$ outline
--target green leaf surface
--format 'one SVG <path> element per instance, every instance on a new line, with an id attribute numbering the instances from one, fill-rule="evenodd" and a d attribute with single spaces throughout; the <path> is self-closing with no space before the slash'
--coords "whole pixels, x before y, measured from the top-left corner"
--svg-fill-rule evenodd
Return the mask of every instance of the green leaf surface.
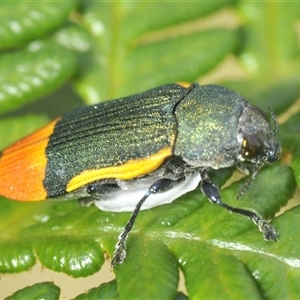
<path id="1" fill-rule="evenodd" d="M 65 47 L 70 50 L 76 51 L 78 53 L 77 54 L 89 52 L 91 49 L 91 44 L 93 44 L 93 38 L 81 27 L 79 27 L 71 23 L 67 23 L 67 24 L 58 31 L 57 31 L 53 37 L 54 40 Z M 85 56 L 81 56 L 81 60 L 84 60 Z"/>
<path id="2" fill-rule="evenodd" d="M 216 247 L 191 241 L 186 245 L 181 244 L 181 247 L 175 247 L 175 251 L 180 253 L 179 259 L 181 263 L 181 267 L 185 276 L 187 284 L 187 290 L 190 298 L 195 299 L 207 299 L 205 298 L 215 299 L 222 295 L 222 299 L 235 299 L 239 298 L 243 299 L 260 299 L 260 293 L 257 287 L 258 283 L 252 277 L 249 273 L 246 266 L 237 258 L 233 256 L 229 256 L 226 252 Z M 186 251 L 187 247 L 193 251 Z M 225 274 L 230 274 L 230 276 L 226 276 Z M 197 255 L 191 254 L 193 253 L 197 253 Z"/>
<path id="3" fill-rule="evenodd" d="M 183 293 L 182 292 L 178 292 L 174 300 L 188 300 L 189 298 Z"/>
<path id="4" fill-rule="evenodd" d="M 5 136 L 5 139 L 0 139 L 0 149 L 2 149 L 7 146 L 8 146 L 19 139 L 31 133 L 35 130 L 46 124 L 49 120 L 46 116 L 30 115 L 20 117 L 16 117 L 4 118 L 0 119 L 0 126 L 1 136 Z"/>
<path id="5" fill-rule="evenodd" d="M 300 186 L 300 155 L 299 157 L 300 149 L 300 138 L 299 140 L 300 132 L 300 114 L 299 112 L 294 115 L 285 123 L 281 126 L 280 138 L 282 142 L 282 145 L 287 152 L 292 156 L 292 160 L 291 163 L 295 173 L 295 177 L 297 181 L 298 186 Z"/>
<path id="6" fill-rule="evenodd" d="M 17 46 L 34 39 L 39 38 L 57 28 L 64 23 L 72 9 L 74 9 L 77 1 L 71 1 L 47 2 L 34 1 L 34 6 L 32 2 L 20 1 L 1 1 L 0 18 L 0 41 L 1 39 L 0 49 L 5 49 Z"/>
<path id="7" fill-rule="evenodd" d="M 1 68 L 0 79 L 1 83 L 0 90 L 0 100 L 1 104 L 0 111 L 1 114 L 34 100 L 38 97 L 45 94 L 62 85 L 74 72 L 77 65 L 76 58 L 73 52 L 59 46 L 53 42 L 49 41 L 47 42 L 37 42 L 33 43 L 24 49 L 4 54 L 0 56 L 0 70 Z"/>
<path id="8" fill-rule="evenodd" d="M 128 243 L 128 264 L 119 266 L 115 273 L 117 279 L 119 294 L 124 298 L 128 299 L 130 298 L 135 299 L 139 298 L 144 299 L 148 298 L 149 299 L 173 299 L 177 293 L 177 289 L 179 277 L 177 262 L 168 248 L 162 241 L 150 239 L 140 234 L 131 237 L 135 239 L 133 244 Z M 132 276 L 132 274 L 138 274 L 138 276 Z"/>
<path id="9" fill-rule="evenodd" d="M 270 2 L 262 1 L 260 2 L 238 1 L 238 11 L 244 24 L 240 29 L 240 35 L 241 41 L 239 45 L 238 57 L 242 66 L 244 66 L 244 70 L 249 75 L 246 79 L 228 83 L 226 85 L 241 92 L 248 100 L 266 110 L 269 106 L 273 108 L 276 113 L 282 112 L 293 103 L 299 94 L 300 78 L 299 74 L 300 67 L 298 39 L 296 30 L 294 25 L 300 14 L 300 2 L 291 2 L 287 5 L 283 1 L 275 2 Z"/>
<path id="10" fill-rule="evenodd" d="M 11 296 L 5 298 L 5 300 L 14 300 L 35 299 L 44 300 L 42 299 L 49 300 L 56 300 L 60 299 L 60 288 L 55 285 L 51 282 L 45 282 L 41 283 L 38 283 L 32 286 L 26 287 L 16 292 Z"/>
<path id="11" fill-rule="evenodd" d="M 119 298 L 116 280 L 107 283 L 101 284 L 98 288 L 94 288 L 83 294 L 79 295 L 74 299 L 77 300 L 82 300 L 97 299 L 101 300 L 101 299 L 105 300 L 106 299 L 114 299 L 118 300 Z"/>
<path id="12" fill-rule="evenodd" d="M 179 260 L 186 279 L 189 296 L 196 299 L 211 298 L 215 299 L 222 295 L 222 299 L 234 299 L 238 298 L 255 299 L 296 299 L 299 292 L 299 287 L 298 283 L 300 274 L 299 269 L 299 253 L 296 240 L 300 230 L 295 225 L 299 220 L 299 207 L 289 211 L 274 220 L 274 224 L 279 232 L 284 232 L 278 243 L 267 243 L 259 245 L 244 244 L 239 242 L 228 242 L 212 240 L 211 245 L 202 242 L 198 243 L 192 240 L 186 245 L 175 243 L 174 248 Z M 285 252 L 291 254 L 287 256 L 282 254 Z M 210 282 L 215 282 L 212 289 Z M 186 249 L 190 249 L 194 249 L 191 252 Z M 230 249 L 231 255 L 227 255 Z M 278 281 L 278 285 L 273 283 Z"/>
<path id="13" fill-rule="evenodd" d="M 47 267 L 56 271 L 68 274 L 74 277 L 85 277 L 93 274 L 99 270 L 104 261 L 104 254 L 98 243 L 87 237 L 86 239 L 79 237 L 72 237 L 71 235 L 61 236 L 57 237 L 50 237 L 42 239 L 39 242 L 36 246 L 36 253 L 42 263 Z M 39 226 L 40 230 L 44 232 L 43 226 Z"/>
<path id="14" fill-rule="evenodd" d="M 299 235 L 299 231 L 296 225 L 300 221 L 299 214 L 299 206 L 286 212 L 282 215 L 274 220 L 274 225 L 280 232 L 285 231 L 285 234 L 280 236 L 279 242 L 274 245 L 271 245 L 271 251 L 266 252 L 267 248 L 258 248 L 254 249 L 256 255 L 254 256 L 247 251 L 241 251 L 238 255 L 242 261 L 247 267 L 254 280 L 258 280 L 261 284 L 259 287 L 262 299 L 297 299 L 300 291 L 299 281 L 300 277 L 299 269 L 300 263 L 297 242 Z M 289 255 L 283 255 L 284 252 L 289 253 Z M 275 281 L 279 284 L 274 284 Z"/>
<path id="15" fill-rule="evenodd" d="M 0 251 L 7 254 L 5 256 L 1 256 L 0 261 L 0 272 L 5 273 L 10 272 L 8 273 L 20 272 L 25 270 L 29 270 L 36 263 L 36 259 L 33 251 L 31 245 L 26 242 L 20 242 L 8 241 L 8 242 L 0 244 Z"/>

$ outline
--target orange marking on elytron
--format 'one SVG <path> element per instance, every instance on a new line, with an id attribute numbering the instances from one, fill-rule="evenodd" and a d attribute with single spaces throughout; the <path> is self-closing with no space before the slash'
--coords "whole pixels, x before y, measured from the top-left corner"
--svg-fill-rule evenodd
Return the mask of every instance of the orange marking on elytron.
<path id="1" fill-rule="evenodd" d="M 46 192 L 44 188 L 43 183 L 47 161 L 45 154 L 45 150 L 48 144 L 49 138 L 52 134 L 55 126 L 59 119 L 56 119 L 39 130 L 17 142 L 3 151 L 0 157 L 0 195 L 13 199 L 23 201 L 37 201 L 46 199 Z"/>
<path id="2" fill-rule="evenodd" d="M 107 167 L 95 170 L 88 170 L 84 171 L 80 174 L 71 179 L 67 186 L 66 192 L 70 192 L 82 186 L 95 181 L 103 179 L 112 178 L 124 180 L 132 179 L 137 177 L 143 175 L 147 174 L 157 169 L 164 162 L 166 158 L 172 156 L 172 148 L 166 147 L 146 158 L 134 159 L 127 162 L 119 166 Z"/>

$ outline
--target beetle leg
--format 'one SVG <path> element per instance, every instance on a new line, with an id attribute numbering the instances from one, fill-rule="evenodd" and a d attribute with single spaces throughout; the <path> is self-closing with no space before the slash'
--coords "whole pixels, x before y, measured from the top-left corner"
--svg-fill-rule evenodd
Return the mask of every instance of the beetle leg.
<path id="1" fill-rule="evenodd" d="M 94 199 L 90 197 L 83 197 L 78 199 L 80 205 L 85 207 L 89 207 L 90 206 L 94 203 Z"/>
<path id="2" fill-rule="evenodd" d="M 104 183 L 100 181 L 97 182 L 91 183 L 87 185 L 86 190 L 86 191 L 89 196 L 86 196 L 79 199 L 79 203 L 83 206 L 89 206 L 93 204 L 94 204 L 95 200 L 105 200 L 106 196 L 106 194 L 120 189 L 117 185 L 116 183 Z"/>
<path id="3" fill-rule="evenodd" d="M 143 204 L 150 195 L 153 194 L 166 192 L 176 185 L 185 178 L 183 176 L 177 180 L 167 179 L 160 179 L 155 182 L 150 186 L 148 190 L 142 198 L 137 204 L 130 218 L 124 228 L 123 232 L 119 235 L 117 245 L 116 243 L 115 249 L 111 263 L 111 269 L 116 268 L 117 264 L 122 264 L 126 257 L 126 242 L 128 235 L 131 230 L 139 212 Z"/>
<path id="4" fill-rule="evenodd" d="M 242 162 L 239 162 L 236 166 L 239 171 L 244 174 L 249 176 L 252 172 L 252 168 L 248 165 Z"/>
<path id="5" fill-rule="evenodd" d="M 246 217 L 252 220 L 262 233 L 265 240 L 277 241 L 277 234 L 275 230 L 269 223 L 269 222 L 264 219 L 258 214 L 250 210 L 248 210 L 231 206 L 223 202 L 221 198 L 220 193 L 218 189 L 209 178 L 206 172 L 201 172 L 201 179 L 202 177 L 201 185 L 201 189 L 203 194 L 213 203 L 219 205 L 232 212 Z"/>
<path id="6" fill-rule="evenodd" d="M 96 183 L 92 183 L 87 186 L 87 193 L 93 198 L 97 200 L 102 199 L 105 194 L 115 191 L 120 189 L 116 183 L 108 183 L 94 182 Z"/>

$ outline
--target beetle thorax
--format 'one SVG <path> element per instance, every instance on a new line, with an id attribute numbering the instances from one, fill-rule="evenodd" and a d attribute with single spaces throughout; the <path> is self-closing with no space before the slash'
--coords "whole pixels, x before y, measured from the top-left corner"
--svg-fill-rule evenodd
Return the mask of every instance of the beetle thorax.
<path id="1" fill-rule="evenodd" d="M 244 101 L 239 95 L 227 89 L 216 86 L 205 86 L 189 94 L 176 108 L 176 114 L 178 125 L 178 133 L 175 146 L 175 154 L 179 156 L 191 166 L 200 167 L 204 167 L 216 169 L 228 167 L 237 164 L 237 160 L 239 149 L 239 144 L 237 138 L 237 130 L 239 119 Z"/>

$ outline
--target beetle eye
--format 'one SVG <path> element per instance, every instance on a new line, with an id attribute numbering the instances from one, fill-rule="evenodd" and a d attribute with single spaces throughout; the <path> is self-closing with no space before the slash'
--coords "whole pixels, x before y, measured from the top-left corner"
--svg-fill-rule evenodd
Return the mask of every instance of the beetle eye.
<path id="1" fill-rule="evenodd" d="M 263 150 L 263 146 L 260 140 L 256 135 L 252 135 L 244 134 L 243 137 L 241 145 L 241 153 L 244 158 L 247 159 L 255 158 L 261 154 Z"/>
<path id="2" fill-rule="evenodd" d="M 268 163 L 272 163 L 276 162 L 279 158 L 276 154 L 272 152 L 273 153 L 270 152 L 268 156 Z"/>
<path id="3" fill-rule="evenodd" d="M 270 149 L 267 153 L 267 159 L 268 163 L 273 163 L 277 161 L 280 157 L 280 152 L 281 152 L 280 148 L 278 144 L 274 144 L 276 145 L 273 145 L 272 149 Z"/>

